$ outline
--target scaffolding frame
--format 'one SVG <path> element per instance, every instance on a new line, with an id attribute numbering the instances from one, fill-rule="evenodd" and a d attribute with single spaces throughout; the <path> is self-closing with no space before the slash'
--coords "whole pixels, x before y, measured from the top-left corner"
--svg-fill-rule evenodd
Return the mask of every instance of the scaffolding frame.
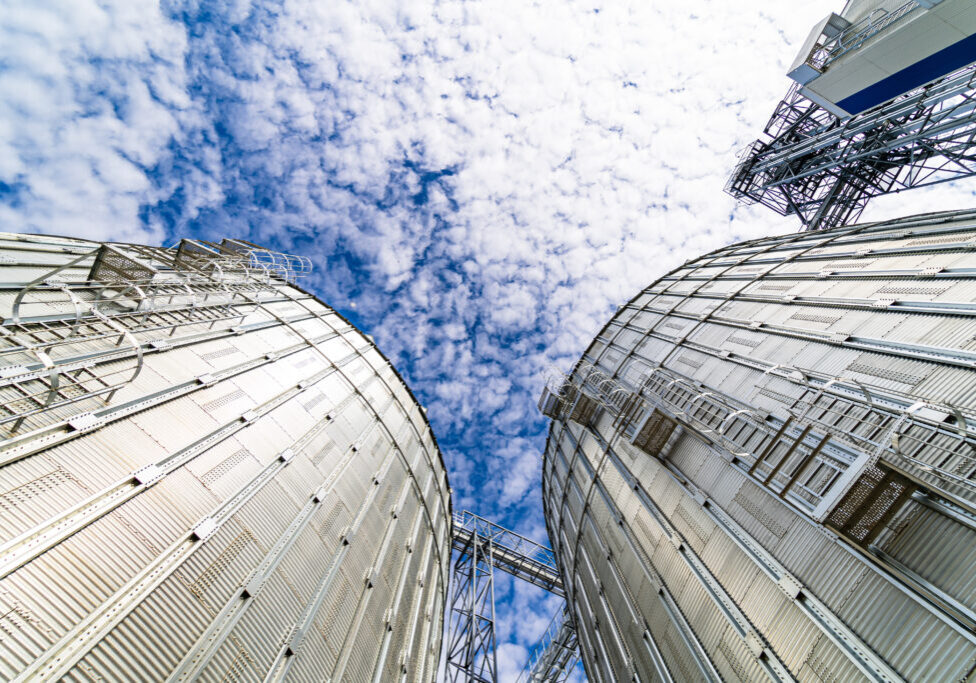
<path id="1" fill-rule="evenodd" d="M 496 683 L 498 674 L 496 651 L 494 593 L 494 570 L 498 569 L 560 597 L 565 597 L 561 579 L 552 550 L 468 511 L 455 512 L 452 533 L 453 552 L 450 606 L 445 669 L 447 680 L 453 683 Z M 566 615 L 559 621 L 554 634 L 548 628 L 530 661 L 533 675 L 537 667 L 541 677 L 529 678 L 533 681 L 563 681 L 578 659 L 575 628 L 564 605 L 556 615 Z"/>
<path id="2" fill-rule="evenodd" d="M 976 142 L 976 65 L 971 65 L 868 111 L 843 120 L 806 98 L 800 85 L 794 85 L 779 104 L 764 128 L 764 137 L 744 148 L 724 191 L 744 203 L 759 203 L 783 215 L 797 215 L 806 230 L 820 230 L 855 223 L 871 198 L 908 189 L 948 182 L 976 175 L 976 154 L 972 151 Z"/>

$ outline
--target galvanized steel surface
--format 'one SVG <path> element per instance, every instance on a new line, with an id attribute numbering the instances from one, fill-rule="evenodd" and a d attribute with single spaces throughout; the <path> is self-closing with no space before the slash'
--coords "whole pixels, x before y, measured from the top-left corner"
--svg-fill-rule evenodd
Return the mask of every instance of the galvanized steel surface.
<path id="1" fill-rule="evenodd" d="M 605 326 L 571 374 L 551 380 L 539 405 L 553 419 L 544 461 L 543 486 L 547 524 L 577 627 L 583 660 L 591 680 L 757 680 L 958 680 L 973 675 L 976 664 L 976 367 L 976 302 L 976 213 L 957 212 L 759 240 L 724 248 L 684 265 L 638 294 Z"/>
<path id="2" fill-rule="evenodd" d="M 0 233 L 0 418 L 4 431 L 0 451 L 0 678 L 51 680 L 433 680 L 440 648 L 450 548 L 451 509 L 445 469 L 423 413 L 393 368 L 366 338 L 332 310 L 280 277 L 299 275 L 305 261 L 262 262 L 252 245 L 193 243 L 169 250 Z"/>

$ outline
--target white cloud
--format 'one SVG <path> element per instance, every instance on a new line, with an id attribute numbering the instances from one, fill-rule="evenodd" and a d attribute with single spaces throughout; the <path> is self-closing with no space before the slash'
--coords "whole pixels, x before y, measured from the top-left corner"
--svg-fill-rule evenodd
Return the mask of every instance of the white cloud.
<path id="1" fill-rule="evenodd" d="M 148 171 L 161 158 L 171 137 L 178 135 L 190 101 L 181 65 L 187 44 L 184 28 L 168 20 L 151 4 L 73 0 L 69 2 L 8 2 L 0 16 L 0 173 L 4 191 L 0 196 L 0 220 L 8 229 L 156 242 L 163 237 L 161 230 L 140 220 L 140 206 L 158 196 Z"/>

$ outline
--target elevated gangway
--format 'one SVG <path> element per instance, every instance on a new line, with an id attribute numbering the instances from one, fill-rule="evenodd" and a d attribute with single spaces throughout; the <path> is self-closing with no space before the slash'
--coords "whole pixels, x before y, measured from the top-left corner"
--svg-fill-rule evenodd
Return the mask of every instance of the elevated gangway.
<path id="1" fill-rule="evenodd" d="M 462 683 L 495 683 L 498 679 L 495 632 L 494 587 L 494 570 L 498 569 L 561 597 L 565 597 L 561 579 L 552 550 L 468 511 L 455 512 L 452 539 L 454 557 L 452 564 L 452 583 L 447 644 L 446 673 L 448 681 Z M 551 634 L 552 624 L 534 651 L 536 655 L 530 662 L 539 664 L 542 677 L 529 678 L 532 681 L 562 681 L 578 660 L 578 653 L 568 657 L 563 651 L 570 647 L 576 652 L 576 635 L 571 619 L 564 617 L 559 619 L 556 631 Z M 569 613 L 562 607 L 557 617 Z"/>

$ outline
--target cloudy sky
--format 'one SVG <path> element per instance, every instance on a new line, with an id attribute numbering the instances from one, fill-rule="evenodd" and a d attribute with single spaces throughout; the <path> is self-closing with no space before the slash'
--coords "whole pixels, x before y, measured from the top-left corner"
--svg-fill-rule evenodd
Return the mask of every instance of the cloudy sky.
<path id="1" fill-rule="evenodd" d="M 308 286 L 374 336 L 424 402 L 447 459 L 458 508 L 468 508 L 545 541 L 538 484 L 546 424 L 534 409 L 548 366 L 569 367 L 617 306 L 677 263 L 731 241 L 796 230 L 797 224 L 759 207 L 738 207 L 721 191 L 736 151 L 756 137 L 788 83 L 783 73 L 813 23 L 843 4 L 838 0 L 746 1 L 578 0 L 161 0 L 5 0 L 0 8 L 0 226 L 5 230 L 168 244 L 182 236 L 240 237 L 313 256 L 316 270 Z M 509 673 L 517 669 L 556 605 L 503 579 L 500 586 L 500 665 Z M 971 204 L 971 189 L 944 186 L 875 202 L 865 219 Z"/>

